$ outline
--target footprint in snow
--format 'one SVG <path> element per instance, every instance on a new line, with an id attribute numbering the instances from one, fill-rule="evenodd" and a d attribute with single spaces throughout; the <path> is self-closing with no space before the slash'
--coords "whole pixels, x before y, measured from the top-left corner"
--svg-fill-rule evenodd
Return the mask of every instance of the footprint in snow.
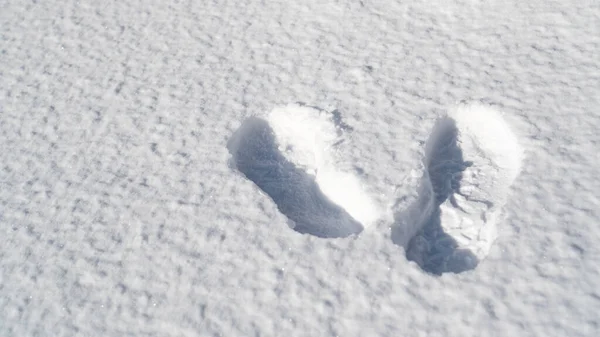
<path id="1" fill-rule="evenodd" d="M 460 273 L 475 268 L 479 262 L 486 257 L 497 235 L 496 224 L 507 198 L 510 186 L 520 171 L 523 152 L 509 127 L 498 112 L 486 106 L 461 104 L 446 117 L 438 120 L 426 145 L 425 162 L 426 171 L 422 179 L 419 198 L 413 205 L 395 214 L 396 223 L 392 228 L 392 238 L 395 243 L 406 248 L 407 259 L 414 261 L 425 271 L 439 275 L 446 272 Z"/>
<path id="2" fill-rule="evenodd" d="M 395 222 L 392 228 L 392 241 L 406 249 L 408 259 L 417 263 L 423 270 L 438 275 L 447 272 L 459 273 L 475 268 L 480 261 L 486 257 L 497 235 L 496 225 L 509 192 L 509 187 L 519 173 L 523 154 L 514 135 L 499 113 L 488 107 L 475 104 L 461 104 L 446 117 L 438 120 L 426 145 L 424 165 L 426 169 L 419 188 L 419 197 L 411 206 L 395 213 Z M 342 237 L 360 233 L 365 225 L 371 224 L 379 217 L 379 213 L 358 179 L 353 174 L 336 169 L 335 148 L 341 141 L 343 125 L 338 112 L 328 113 L 302 105 L 290 105 L 273 110 L 265 119 L 254 117 L 247 119 L 227 143 L 233 166 L 266 193 L 293 224 L 295 231 L 325 238 Z"/>
<path id="3" fill-rule="evenodd" d="M 274 109 L 265 119 L 254 117 L 247 119 L 229 140 L 228 149 L 232 157 L 232 165 L 270 197 L 284 215 L 292 222 L 294 230 L 324 238 L 344 237 L 362 232 L 363 225 L 367 225 L 378 217 L 373 203 L 363 190 L 359 180 L 351 173 L 341 171 L 336 168 L 334 152 L 342 134 L 339 112 L 329 113 L 299 104 L 294 104 Z"/>

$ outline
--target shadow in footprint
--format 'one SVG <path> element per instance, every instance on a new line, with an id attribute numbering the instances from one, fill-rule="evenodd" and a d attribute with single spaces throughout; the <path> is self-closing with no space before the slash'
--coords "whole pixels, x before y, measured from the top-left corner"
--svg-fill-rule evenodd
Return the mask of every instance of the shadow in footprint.
<path id="1" fill-rule="evenodd" d="M 343 237 L 362 232 L 363 226 L 355 220 L 343 209 L 329 200 L 320 190 L 313 176 L 298 168 L 284 157 L 279 150 L 273 131 L 267 122 L 262 119 L 253 117 L 246 120 L 232 136 L 228 144 L 228 149 L 232 157 L 232 165 L 268 195 L 275 203 L 280 211 L 293 222 L 293 229 L 299 232 L 313 235 L 324 238 Z"/>
<path id="2" fill-rule="evenodd" d="M 429 199 L 433 198 L 433 210 L 428 218 L 423 219 L 421 228 L 417 233 L 408 243 L 406 250 L 407 258 L 417 263 L 424 271 L 437 275 L 447 272 L 459 273 L 475 268 L 478 263 L 476 256 L 469 250 L 460 248 L 456 241 L 444 231 L 441 222 L 440 205 L 448 200 L 454 207 L 459 208 L 453 196 L 459 191 L 462 177 L 462 172 L 473 163 L 464 160 L 462 152 L 457 143 L 458 130 L 454 121 L 450 118 L 444 118 L 437 122 L 431 137 L 427 145 L 426 161 L 427 175 L 422 178 L 430 181 L 423 181 L 421 189 L 427 195 L 421 198 Z M 428 201 L 421 200 L 417 207 L 421 208 L 416 212 L 427 212 L 431 207 Z M 403 245 L 401 240 L 396 237 L 395 244 Z M 431 188 L 433 193 L 429 192 Z"/>

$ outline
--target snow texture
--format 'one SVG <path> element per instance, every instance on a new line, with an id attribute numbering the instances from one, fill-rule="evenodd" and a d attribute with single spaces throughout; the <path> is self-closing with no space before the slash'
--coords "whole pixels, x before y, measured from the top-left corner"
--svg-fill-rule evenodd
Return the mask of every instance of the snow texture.
<path id="1" fill-rule="evenodd" d="M 600 3 L 596 1 L 407 1 L 157 1 L 28 1 L 4 0 L 0 5 L 0 336 L 551 336 L 600 336 L 600 226 L 599 132 L 600 124 Z"/>

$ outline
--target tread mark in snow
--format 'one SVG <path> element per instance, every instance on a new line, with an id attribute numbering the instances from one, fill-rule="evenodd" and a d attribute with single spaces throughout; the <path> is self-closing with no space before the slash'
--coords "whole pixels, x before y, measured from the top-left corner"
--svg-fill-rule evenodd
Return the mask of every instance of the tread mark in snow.
<path id="1" fill-rule="evenodd" d="M 361 224 L 349 215 L 345 210 L 328 199 L 319 188 L 314 176 L 309 174 L 286 159 L 279 149 L 273 130 L 267 121 L 252 116 L 244 122 L 231 138 L 228 144 L 228 149 L 232 157 L 232 164 L 271 198 L 283 214 L 294 223 L 294 230 L 324 238 L 344 237 L 361 232 L 363 228 Z"/>
<path id="2" fill-rule="evenodd" d="M 392 228 L 392 240 L 405 248 L 408 259 L 415 262 L 425 271 L 437 275 L 447 272 L 458 273 L 473 269 L 486 257 L 496 236 L 496 222 L 508 195 L 509 188 L 519 172 L 522 159 L 522 151 L 510 129 L 498 112 L 486 106 L 462 104 L 450 116 L 438 120 L 428 141 L 425 152 L 425 162 L 426 172 L 421 183 L 419 199 L 407 209 L 395 214 L 396 223 Z"/>

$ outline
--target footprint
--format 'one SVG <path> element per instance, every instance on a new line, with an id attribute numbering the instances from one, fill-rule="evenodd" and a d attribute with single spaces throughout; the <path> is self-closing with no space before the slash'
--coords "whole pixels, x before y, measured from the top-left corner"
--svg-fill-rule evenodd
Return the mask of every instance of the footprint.
<path id="1" fill-rule="evenodd" d="M 519 173 L 523 154 L 515 136 L 497 111 L 489 107 L 476 104 L 460 104 L 448 116 L 438 120 L 427 143 L 425 153 L 425 173 L 422 179 L 420 195 L 417 201 L 405 211 L 396 214 L 396 223 L 392 230 L 392 240 L 406 249 L 407 258 L 415 262 L 425 271 L 439 275 L 446 272 L 458 273 L 473 269 L 486 257 L 497 235 L 496 225 L 507 198 L 510 186 Z"/>
<path id="2" fill-rule="evenodd" d="M 378 218 L 379 214 L 371 199 L 364 191 L 358 179 L 352 174 L 336 169 L 335 147 L 342 141 L 342 132 L 335 122 L 339 116 L 299 104 L 294 104 L 274 109 L 265 119 L 254 117 L 247 119 L 231 138 L 228 144 L 233 166 L 253 182 L 273 200 L 280 211 L 291 221 L 293 229 L 301 233 L 309 234 L 324 238 L 343 237 L 362 232 L 364 225 L 368 225 Z"/>

